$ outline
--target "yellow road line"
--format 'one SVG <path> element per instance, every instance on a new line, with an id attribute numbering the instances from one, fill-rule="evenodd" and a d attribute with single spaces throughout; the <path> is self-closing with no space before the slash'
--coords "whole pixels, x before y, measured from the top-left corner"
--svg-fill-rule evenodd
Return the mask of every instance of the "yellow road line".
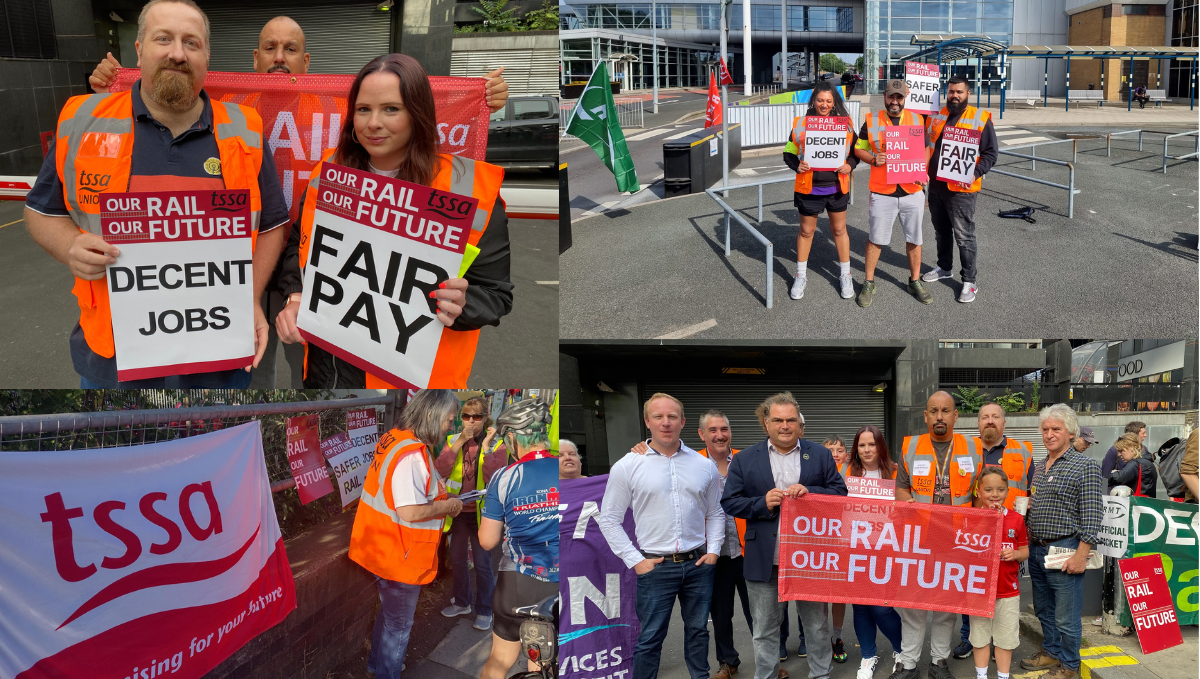
<path id="1" fill-rule="evenodd" d="M 24 221 L 23 218 L 22 218 L 6 224 L 0 225 L 0 228 L 4 228 L 4 227 Z"/>
<path id="2" fill-rule="evenodd" d="M 1102 658 L 1089 658 L 1081 660 L 1080 673 L 1082 679 L 1091 679 L 1091 670 L 1095 668 L 1104 667 L 1111 667 L 1133 665 L 1139 664 L 1137 660 L 1127 655 L 1118 655 Z"/>
<path id="3" fill-rule="evenodd" d="M 1109 653 L 1124 653 L 1118 646 L 1109 646 L 1102 646 L 1086 648 L 1080 648 L 1080 656 L 1091 656 Z"/>

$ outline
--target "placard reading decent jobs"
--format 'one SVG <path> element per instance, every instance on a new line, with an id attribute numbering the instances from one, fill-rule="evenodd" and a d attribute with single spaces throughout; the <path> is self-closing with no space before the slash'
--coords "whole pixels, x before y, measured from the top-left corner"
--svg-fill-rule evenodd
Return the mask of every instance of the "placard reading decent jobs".
<path id="1" fill-rule="evenodd" d="M 849 130 L 849 119 L 844 117 L 827 117 L 809 116 L 805 122 L 804 160 L 812 170 L 838 170 L 845 162 L 848 147 L 846 138 Z"/>
<path id="2" fill-rule="evenodd" d="M 101 225 L 103 238 L 121 251 L 114 264 L 106 268 L 118 376 L 121 381 L 242 368 L 251 364 L 254 358 L 252 224 L 247 190 L 101 193 Z"/>
<path id="3" fill-rule="evenodd" d="M 319 196 L 304 275 L 304 291 L 296 325 L 306 339 L 398 388 L 425 388 L 428 384 L 444 327 L 436 318 L 436 301 L 429 295 L 459 271 L 478 203 L 477 199 L 327 163 L 321 166 Z"/>

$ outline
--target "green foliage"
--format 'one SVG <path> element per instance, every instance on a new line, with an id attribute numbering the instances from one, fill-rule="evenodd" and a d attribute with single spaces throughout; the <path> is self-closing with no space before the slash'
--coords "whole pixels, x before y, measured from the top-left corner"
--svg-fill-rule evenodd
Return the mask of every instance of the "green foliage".
<path id="1" fill-rule="evenodd" d="M 987 402 L 988 398 L 987 394 L 980 391 L 978 387 L 965 387 L 960 385 L 956 389 L 956 395 L 959 400 L 958 410 L 965 414 L 971 414 L 978 413 L 979 409 Z"/>
<path id="2" fill-rule="evenodd" d="M 819 62 L 820 68 L 823 72 L 831 72 L 839 74 L 845 72 L 846 68 L 845 62 L 833 54 L 826 53 L 821 55 Z"/>
<path id="3" fill-rule="evenodd" d="M 1006 413 L 1015 412 L 1021 412 L 1026 409 L 1026 405 L 1024 395 L 1019 392 L 1014 393 L 1010 389 L 1006 389 L 1005 393 L 994 398 L 994 402 L 1001 406 Z"/>
<path id="4" fill-rule="evenodd" d="M 854 67 L 856 73 L 861 74 L 863 73 L 864 65 L 864 60 L 862 55 L 855 60 Z"/>
<path id="5" fill-rule="evenodd" d="M 474 32 L 506 32 L 517 31 L 521 29 L 520 23 L 516 16 L 517 8 L 505 9 L 509 0 L 480 0 L 481 7 L 471 7 L 473 11 L 483 17 L 483 23 L 474 27 Z"/>
<path id="6" fill-rule="evenodd" d="M 559 12 L 558 5 L 553 3 L 549 0 L 543 0 L 541 8 L 527 12 L 524 17 L 526 30 L 557 30 L 559 25 Z"/>
<path id="7" fill-rule="evenodd" d="M 1035 381 L 1033 384 L 1029 408 L 1029 412 L 1036 412 L 1039 410 L 1040 400 L 1040 381 Z"/>

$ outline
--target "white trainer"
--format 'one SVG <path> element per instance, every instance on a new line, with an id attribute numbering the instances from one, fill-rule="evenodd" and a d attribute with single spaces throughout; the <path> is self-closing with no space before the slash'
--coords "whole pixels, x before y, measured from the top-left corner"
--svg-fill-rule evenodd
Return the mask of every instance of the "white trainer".
<path id="1" fill-rule="evenodd" d="M 977 285 L 974 283 L 965 283 L 957 300 L 962 303 L 969 303 L 975 301 L 977 290 Z"/>
<path id="2" fill-rule="evenodd" d="M 940 269 L 940 267 L 935 267 L 934 269 L 926 273 L 921 277 L 924 282 L 934 282 L 938 280 L 952 277 L 952 272 Z"/>
<path id="3" fill-rule="evenodd" d="M 857 674 L 856 679 L 872 679 L 874 671 L 878 661 L 878 656 L 872 656 L 871 658 L 862 658 Z"/>
<path id="4" fill-rule="evenodd" d="M 806 275 L 802 276 L 797 276 L 789 292 L 790 299 L 798 300 L 803 297 L 806 284 Z"/>
<path id="5" fill-rule="evenodd" d="M 903 670 L 903 663 L 899 652 L 893 651 L 893 663 L 894 669 L 893 673 Z"/>
<path id="6" fill-rule="evenodd" d="M 853 278 L 848 274 L 840 276 L 840 284 L 841 288 L 840 293 L 841 298 L 846 299 L 850 299 L 854 297 Z"/>

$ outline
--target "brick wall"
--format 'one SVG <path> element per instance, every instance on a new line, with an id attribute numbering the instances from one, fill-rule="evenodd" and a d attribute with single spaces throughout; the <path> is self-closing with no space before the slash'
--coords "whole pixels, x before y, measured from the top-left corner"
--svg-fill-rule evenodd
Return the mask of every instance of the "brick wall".
<path id="1" fill-rule="evenodd" d="M 354 513 L 349 512 L 315 527 L 284 544 L 295 580 L 297 608 L 280 624 L 256 638 L 207 675 L 207 679 L 322 679 L 349 656 L 356 654 L 369 637 L 378 598 L 373 576 L 349 559 L 347 554 Z"/>
<path id="2" fill-rule="evenodd" d="M 1164 16 L 1133 15 L 1127 16 L 1120 13 L 1120 5 L 1101 7 L 1069 16 L 1068 45 L 1157 46 L 1166 44 L 1166 25 Z M 1087 89 L 1090 83 L 1097 89 L 1101 89 L 1101 65 L 1103 61 L 1103 87 L 1106 101 L 1122 102 L 1122 84 L 1121 79 L 1123 65 L 1120 60 L 1087 60 L 1074 60 L 1071 65 L 1071 89 Z M 1148 89 L 1156 89 L 1158 61 L 1149 61 Z"/>

